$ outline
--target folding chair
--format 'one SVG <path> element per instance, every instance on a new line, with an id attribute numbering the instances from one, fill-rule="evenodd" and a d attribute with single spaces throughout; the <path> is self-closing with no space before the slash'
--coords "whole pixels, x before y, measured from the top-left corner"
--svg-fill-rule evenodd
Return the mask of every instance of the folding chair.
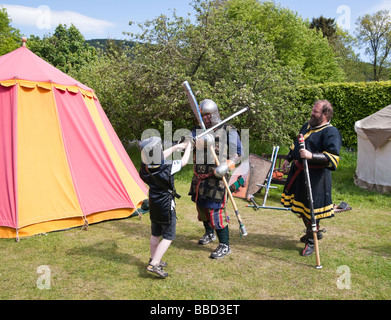
<path id="1" fill-rule="evenodd" d="M 254 199 L 254 195 L 251 195 L 249 199 L 252 203 L 254 205 L 247 205 L 247 207 L 253 207 L 257 209 L 255 210 L 264 209 L 271 209 L 288 211 L 291 210 L 290 208 L 266 206 L 267 197 L 268 197 L 270 188 L 271 189 L 275 189 L 278 187 L 271 186 L 271 184 L 273 180 L 273 172 L 274 172 L 277 159 L 278 158 L 279 146 L 275 147 L 275 145 L 273 148 L 273 152 L 271 156 L 271 160 L 272 164 L 266 180 L 266 184 L 258 184 L 259 187 L 264 188 L 265 188 L 265 192 L 263 202 L 261 206 L 257 205 Z"/>

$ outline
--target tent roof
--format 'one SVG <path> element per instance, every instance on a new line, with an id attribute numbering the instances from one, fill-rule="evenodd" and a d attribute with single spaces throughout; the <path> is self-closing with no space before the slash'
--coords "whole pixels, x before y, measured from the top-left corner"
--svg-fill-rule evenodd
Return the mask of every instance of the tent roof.
<path id="1" fill-rule="evenodd" d="M 39 82 L 50 82 L 57 84 L 68 86 L 76 86 L 82 89 L 93 92 L 93 90 L 67 75 L 39 57 L 27 48 L 23 46 L 7 54 L 0 57 L 0 81 L 17 79 L 20 80 L 25 80 Z"/>
<path id="2" fill-rule="evenodd" d="M 391 105 L 388 106 L 373 114 L 357 122 L 356 126 L 361 129 L 365 133 L 376 149 L 377 149 L 387 141 L 387 140 L 391 138 Z"/>

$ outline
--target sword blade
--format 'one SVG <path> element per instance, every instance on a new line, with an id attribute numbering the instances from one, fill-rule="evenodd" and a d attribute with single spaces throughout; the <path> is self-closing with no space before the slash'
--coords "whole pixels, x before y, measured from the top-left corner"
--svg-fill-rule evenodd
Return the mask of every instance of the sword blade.
<path id="1" fill-rule="evenodd" d="M 221 126 L 225 123 L 236 117 L 240 115 L 248 110 L 248 107 L 246 107 L 241 110 L 230 116 L 214 126 L 208 129 L 202 133 L 195 137 L 196 140 L 201 138 L 207 134 L 213 131 Z"/>
<path id="2" fill-rule="evenodd" d="M 206 128 L 204 122 L 203 122 L 199 106 L 196 99 L 188 82 L 189 81 L 184 81 L 182 84 L 184 88 L 186 93 L 193 112 L 201 127 L 205 132 Z"/>

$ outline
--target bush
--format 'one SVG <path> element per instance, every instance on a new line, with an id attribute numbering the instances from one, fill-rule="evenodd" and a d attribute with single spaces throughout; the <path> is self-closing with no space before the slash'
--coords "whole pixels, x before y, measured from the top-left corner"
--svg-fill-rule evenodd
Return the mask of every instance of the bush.
<path id="1" fill-rule="evenodd" d="M 391 104 L 391 80 L 386 82 L 354 83 L 329 83 L 316 85 L 304 86 L 300 88 L 301 100 L 304 106 L 312 106 L 315 100 L 320 99 L 326 99 L 330 101 L 334 107 L 334 115 L 332 124 L 338 128 L 342 135 L 343 145 L 347 148 L 356 148 L 357 142 L 357 136 L 354 128 L 355 122 L 368 116 Z"/>

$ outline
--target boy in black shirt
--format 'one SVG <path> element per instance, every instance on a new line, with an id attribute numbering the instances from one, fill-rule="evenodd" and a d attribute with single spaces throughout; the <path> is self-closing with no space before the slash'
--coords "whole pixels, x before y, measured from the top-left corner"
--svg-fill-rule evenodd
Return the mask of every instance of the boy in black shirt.
<path id="1" fill-rule="evenodd" d="M 167 264 L 161 261 L 162 257 L 165 253 L 174 239 L 176 234 L 176 224 L 175 197 L 180 197 L 175 193 L 174 176 L 188 162 L 192 148 L 192 141 L 178 144 L 164 151 L 162 148 L 161 139 L 157 137 L 152 137 L 145 140 L 140 143 L 142 162 L 139 173 L 142 180 L 149 185 L 149 199 L 151 226 L 151 233 L 150 244 L 151 258 L 147 267 L 147 270 L 156 274 L 164 278 L 169 275 L 162 270 Z M 163 161 L 175 151 L 186 149 L 181 160 Z M 160 237 L 164 238 L 160 241 Z"/>

